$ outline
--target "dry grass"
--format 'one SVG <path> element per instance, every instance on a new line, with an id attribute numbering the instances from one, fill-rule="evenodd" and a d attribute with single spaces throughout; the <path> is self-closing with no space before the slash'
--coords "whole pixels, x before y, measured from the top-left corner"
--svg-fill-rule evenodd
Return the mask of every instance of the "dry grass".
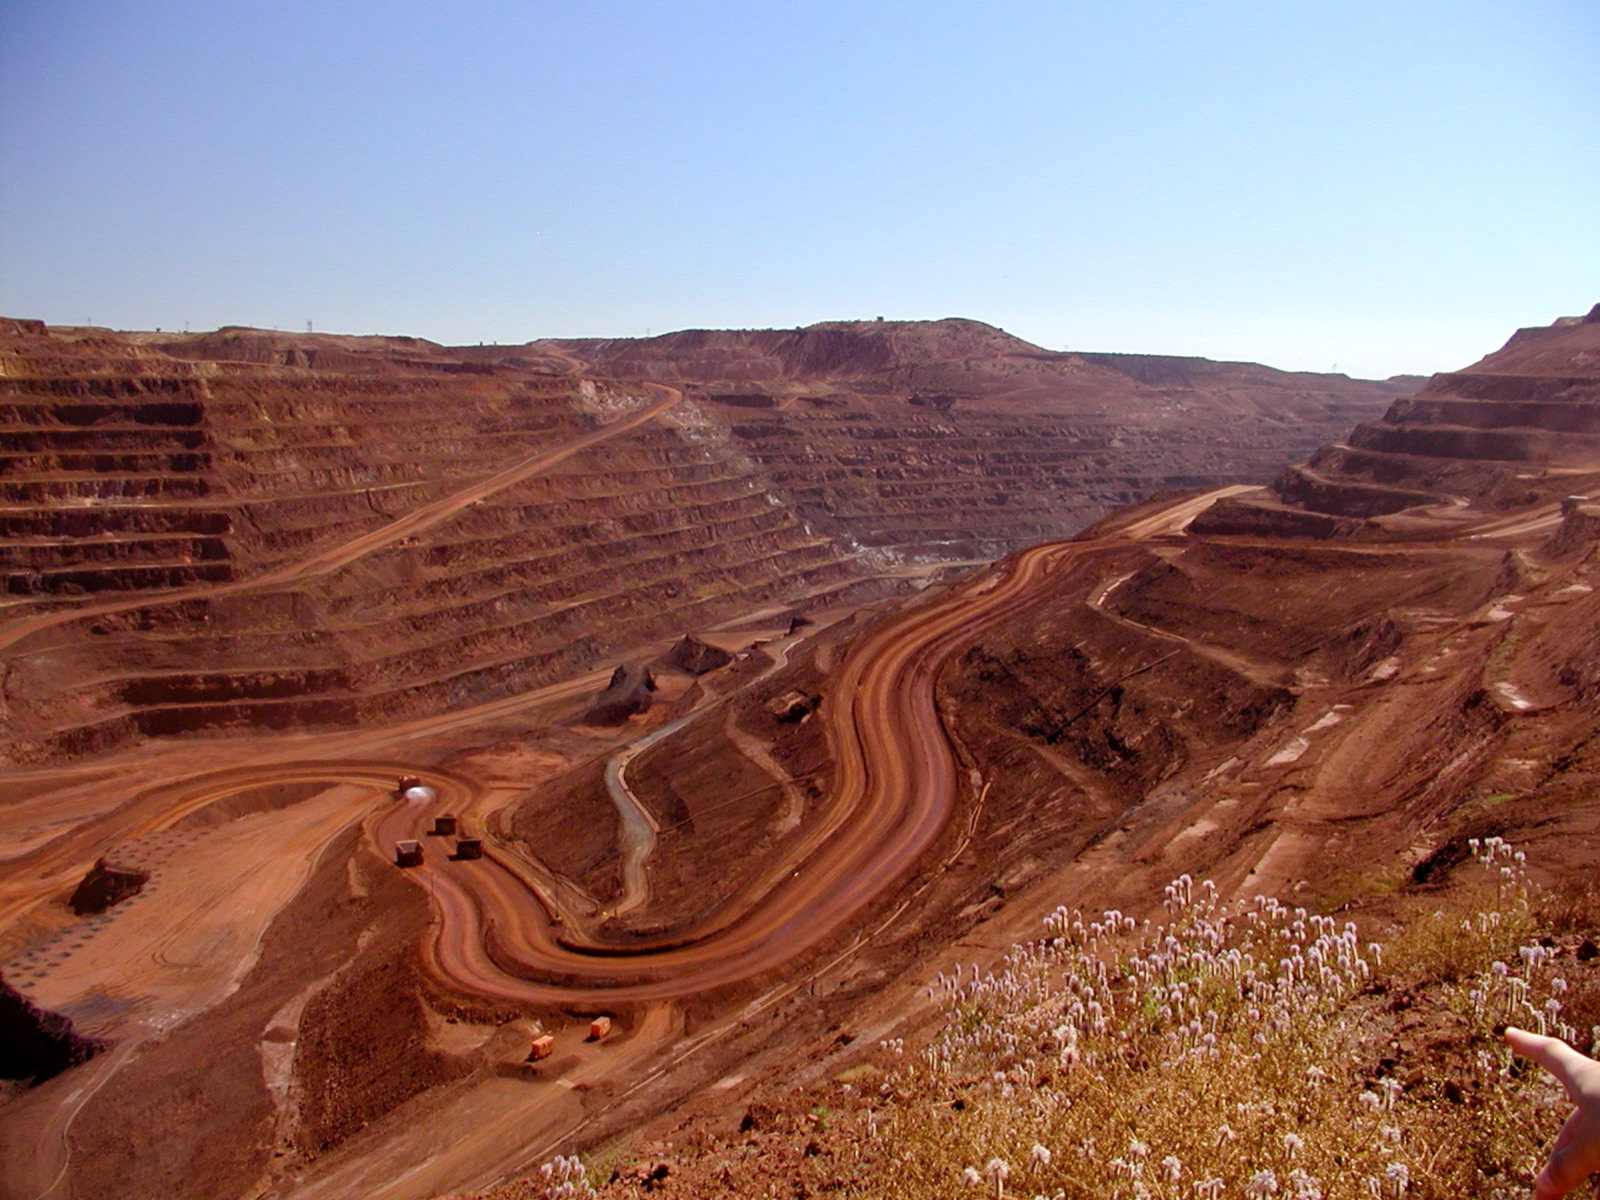
<path id="1" fill-rule="evenodd" d="M 1115 911 L 1092 916 L 1057 909 L 1038 941 L 1014 947 L 998 971 L 939 978 L 934 989 L 945 1010 L 942 1030 L 920 1053 L 893 1041 L 878 1048 L 882 1077 L 849 1087 L 828 1136 L 832 1161 L 853 1167 L 824 1186 L 834 1194 L 866 1200 L 925 1200 L 930 1197 L 1162 1200 L 1366 1200 L 1375 1197 L 1524 1197 L 1565 1113 L 1565 1100 L 1550 1080 L 1514 1061 L 1495 1033 L 1507 1021 L 1554 1034 L 1592 1051 L 1600 1029 L 1574 1023 L 1600 1008 L 1600 987 L 1570 987 L 1536 933 L 1553 922 L 1588 922 L 1594 915 L 1592 889 L 1551 897 L 1531 891 L 1520 853 L 1495 837 L 1474 845 L 1476 881 L 1450 916 L 1431 913 L 1407 926 L 1388 948 L 1361 940 L 1355 925 L 1263 898 L 1227 907 L 1185 877 L 1169 887 L 1164 921 L 1137 923 Z M 591 1194 L 571 1174 L 548 1191 L 551 1197 Z M 1404 1020 L 1413 1026 L 1404 1043 L 1389 1040 Z"/>

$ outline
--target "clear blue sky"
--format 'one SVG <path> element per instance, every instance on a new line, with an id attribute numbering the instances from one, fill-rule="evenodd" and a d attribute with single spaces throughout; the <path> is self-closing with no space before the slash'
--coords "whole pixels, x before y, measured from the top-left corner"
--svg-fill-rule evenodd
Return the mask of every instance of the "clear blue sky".
<path id="1" fill-rule="evenodd" d="M 1600 4 L 1593 0 L 1429 3 L 798 3 L 368 4 L 104 3 L 10 0 L 0 21 L 0 313 L 136 328 L 250 324 L 500 342 L 559 335 L 633 335 L 691 326 L 786 326 L 845 316 L 977 317 L 1051 347 L 1193 353 L 1371 375 L 1458 367 L 1495 347 L 1519 324 L 1541 323 L 1600 301 Z"/>

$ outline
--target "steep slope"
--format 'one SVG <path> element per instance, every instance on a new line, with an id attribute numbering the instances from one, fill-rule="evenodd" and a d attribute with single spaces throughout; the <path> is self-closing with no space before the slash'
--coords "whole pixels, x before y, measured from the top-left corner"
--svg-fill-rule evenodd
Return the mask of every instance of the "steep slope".
<path id="1" fill-rule="evenodd" d="M 56 338 L 39 331 L 14 334 L 5 347 L 0 535 L 7 575 L 5 703 L 8 750 L 18 760 L 101 750 L 139 736 L 205 731 L 364 724 L 490 699 L 583 673 L 611 655 L 769 604 L 818 602 L 868 575 L 848 549 L 804 528 L 768 490 L 758 468 L 716 427 L 678 421 L 669 409 L 631 426 L 629 415 L 669 394 L 658 389 L 601 387 L 543 363 L 510 367 L 356 348 L 329 356 L 322 344 L 284 348 L 280 337 L 195 339 L 172 348 L 229 357 L 190 363 L 127 338 Z M 540 456 L 582 447 L 545 468 Z"/>
<path id="2" fill-rule="evenodd" d="M 1267 477 L 1306 443 L 1379 408 L 1388 387 L 1231 364 L 1050 354 L 979 322 L 830 323 L 795 332 L 686 332 L 655 339 L 450 348 L 413 338 L 292 334 L 232 327 L 202 334 L 118 333 L 10 322 L 0 334 L 0 414 L 8 439 L 0 464 L 0 557 L 4 570 L 6 752 L 17 762 L 91 753 L 147 736 L 359 725 L 489 701 L 581 674 L 616 656 L 764 607 L 845 603 L 915 585 L 915 561 L 973 560 L 1074 529 L 1113 506 L 1155 491 Z M 671 410 L 610 436 L 609 425 L 670 394 Z M 544 468 L 539 456 L 582 441 L 581 452 Z"/>
<path id="3" fill-rule="evenodd" d="M 608 375 L 679 382 L 761 462 L 812 528 L 901 555 L 984 558 L 1047 537 L 1064 535 L 1112 509 L 1153 493 L 1224 483 L 1257 482 L 1377 411 L 1403 386 L 1278 371 L 1256 365 L 1168 357 L 1048 352 L 976 320 L 949 319 L 933 322 L 830 322 L 790 331 L 690 331 L 649 339 L 549 343 Z"/>
<path id="4" fill-rule="evenodd" d="M 1000 796 L 1081 795 L 1072 833 L 1090 861 L 1148 863 L 1154 874 L 1204 871 L 1239 887 L 1283 887 L 1306 877 L 1330 886 L 1334 863 L 1416 864 L 1495 796 L 1496 822 L 1545 821 L 1536 840 L 1554 870 L 1576 861 L 1561 832 L 1595 832 L 1596 671 L 1600 668 L 1600 505 L 1577 494 L 1600 488 L 1600 308 L 1586 318 L 1516 335 L 1504 350 L 1463 371 L 1434 377 L 1421 392 L 1279 478 L 1272 499 L 1224 498 L 1191 524 L 1184 539 L 1119 556 L 1069 581 L 1027 621 L 981 638 L 945 681 L 961 727 Z M 1036 853 L 1022 839 L 995 852 L 1012 857 Z M 1109 530 L 1137 517 L 1137 508 L 1101 527 Z"/>
<path id="5" fill-rule="evenodd" d="M 1271 498 L 1237 500 L 1212 515 L 1201 527 L 1221 531 L 1291 527 L 1330 535 L 1408 531 L 1421 536 L 1471 520 L 1473 507 L 1506 510 L 1537 504 L 1553 507 L 1567 493 L 1588 493 L 1600 485 L 1600 305 L 1585 317 L 1560 319 L 1548 327 L 1519 330 L 1500 350 L 1461 371 L 1434 376 L 1417 394 L 1395 401 L 1381 421 L 1360 424 L 1349 436 L 1323 448 L 1304 465 L 1290 467 L 1275 481 Z"/>

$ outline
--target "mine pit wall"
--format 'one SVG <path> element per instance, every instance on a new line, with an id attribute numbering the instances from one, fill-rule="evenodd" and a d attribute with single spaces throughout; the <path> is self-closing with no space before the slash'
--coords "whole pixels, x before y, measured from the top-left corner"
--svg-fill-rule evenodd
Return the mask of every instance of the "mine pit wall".
<path id="1" fill-rule="evenodd" d="M 1364 637 L 1395 605 L 1425 602 L 1459 613 L 1472 612 L 1513 586 L 1507 574 L 1513 562 L 1501 549 L 1486 545 L 1469 554 L 1361 554 L 1310 547 L 1263 547 L 1192 541 L 1173 559 L 1157 558 L 1136 570 L 1102 602 L 1106 610 L 1132 621 L 1215 648 L 1230 650 L 1261 673 L 1287 678 L 1290 665 L 1316 657 L 1349 636 Z M 1330 588 L 1328 580 L 1337 578 L 1344 587 Z"/>
<path id="2" fill-rule="evenodd" d="M 1427 455 L 1446 458 L 1481 459 L 1537 464 L 1546 466 L 1577 465 L 1600 461 L 1600 434 L 1557 434 L 1534 428 L 1481 429 L 1439 426 L 1362 425 L 1351 436 L 1351 445 L 1388 453 Z"/>
<path id="3" fill-rule="evenodd" d="M 94 622 L 102 638 L 76 638 L 67 630 L 49 630 L 31 645 L 60 648 L 22 660 L 13 757 L 32 761 L 106 748 L 143 736 L 349 725 L 371 717 L 387 720 L 476 704 L 581 673 L 647 639 L 672 637 L 762 604 L 844 592 L 865 582 L 849 551 L 804 530 L 736 456 L 704 461 L 708 451 L 657 430 L 575 458 L 577 469 L 517 485 L 411 546 L 391 546 L 297 594 L 251 595 L 180 606 L 156 606 Z M 673 510 L 658 506 L 662 485 L 684 494 Z M 263 662 L 293 662 L 295 669 L 262 669 Z M 131 630 L 160 631 L 160 638 L 131 637 Z M 72 729 L 60 724 L 63 710 L 76 715 Z M 220 669 L 193 670 L 198 661 Z"/>
<path id="4" fill-rule="evenodd" d="M 937 410 L 889 396 L 866 403 L 859 395 L 822 399 L 804 395 L 778 418 L 754 421 L 744 404 L 724 412 L 729 430 L 793 502 L 798 515 L 817 531 L 905 555 L 932 557 L 994 556 L 1041 540 L 1068 535 L 1107 512 L 1156 493 L 1265 479 L 1289 457 L 1281 443 L 1266 447 L 1232 429 L 1229 442 L 1210 444 L 1194 432 L 1120 424 L 1082 414 L 1071 417 L 1013 409 L 987 411 L 964 399 Z M 1307 453 L 1321 430 L 1308 433 Z"/>
<path id="5" fill-rule="evenodd" d="M 1026 620 L 986 632 L 940 680 L 963 736 L 992 785 L 974 852 L 985 862 L 984 880 L 1025 879 L 1111 838 L 1119 845 L 1105 857 L 1145 889 L 1182 870 L 1244 885 L 1289 804 L 1298 814 L 1288 822 L 1319 821 L 1333 861 L 1361 846 L 1361 862 L 1400 861 L 1421 839 L 1438 838 L 1508 756 L 1535 751 L 1551 802 L 1534 820 L 1548 826 L 1559 796 L 1580 797 L 1595 777 L 1593 697 L 1600 693 L 1600 593 L 1542 610 L 1521 654 L 1546 665 L 1572 699 L 1547 715 L 1510 715 L 1486 689 L 1510 626 L 1480 630 L 1437 675 L 1367 694 L 1312 753 L 1348 734 L 1364 752 L 1335 778 L 1319 775 L 1314 758 L 1277 770 L 1266 765 L 1268 755 L 1326 711 L 1325 698 L 1304 705 L 1286 690 L 1260 684 L 1184 646 L 1109 622 L 1084 604 L 1090 581 L 1069 581 Z M 1378 554 L 1337 592 L 1345 606 L 1319 627 L 1333 637 L 1295 635 L 1328 590 L 1328 563 L 1289 547 L 1275 560 L 1260 560 L 1250 548 L 1234 548 L 1190 566 L 1192 592 L 1215 597 L 1211 613 L 1139 586 L 1176 578 L 1169 568 L 1139 571 L 1114 593 L 1134 618 L 1203 643 L 1265 648 L 1281 658 L 1285 680 L 1299 667 L 1335 682 L 1335 695 L 1351 697 L 1341 683 L 1365 679 L 1373 664 L 1421 636 L 1431 653 L 1437 634 L 1408 632 L 1385 614 L 1390 606 L 1413 603 L 1421 568 L 1447 589 L 1429 594 L 1428 608 L 1460 617 L 1479 610 L 1489 558 L 1467 565 L 1472 579 L 1454 583 L 1460 562 Z M 1101 563 L 1098 579 L 1118 578 L 1137 563 Z M 1214 780 L 1209 772 L 1233 756 L 1244 764 Z M 1086 878 L 1103 888 L 1108 878 L 1087 865 Z M 1178 838 L 1183 852 L 1165 857 Z"/>
<path id="6" fill-rule="evenodd" d="M 136 711 L 89 720 L 67 730 L 59 726 L 60 699 L 47 693 L 29 702 L 30 691 L 18 688 L 9 756 L 15 763 L 44 762 L 106 752 L 142 737 L 240 734 L 251 731 L 336 728 L 400 720 L 469 707 L 591 671 L 646 640 L 668 638 L 686 628 L 699 628 L 744 610 L 758 600 L 790 599 L 791 591 L 772 592 L 763 574 L 751 588 L 674 608 L 667 593 L 628 595 L 616 621 L 573 615 L 570 635 L 547 637 L 548 648 L 420 683 L 406 683 L 424 670 L 444 666 L 463 648 L 480 652 L 489 641 L 454 643 L 447 652 L 426 656 L 400 655 L 372 671 L 351 669 L 231 676 L 147 679 L 126 685 L 105 684 L 75 689 L 72 702 L 80 714 L 142 704 Z M 817 592 L 815 603 L 876 598 L 884 590 L 861 580 L 852 562 L 828 562 L 786 577 L 797 590 Z M 343 694 L 315 696 L 320 687 Z M 577 633 L 598 627 L 608 634 Z"/>
<path id="7" fill-rule="evenodd" d="M 1348 517 L 1367 518 L 1396 512 L 1409 507 L 1436 502 L 1436 497 L 1427 493 L 1346 480 L 1324 479 L 1303 468 L 1291 467 L 1284 471 L 1274 483 L 1273 490 L 1286 503 L 1300 505 L 1315 512 Z"/>
<path id="8" fill-rule="evenodd" d="M 587 450 L 553 472 L 517 484 L 440 525 L 293 592 L 149 607 L 92 621 L 97 638 L 69 625 L 36 636 L 10 684 L 18 698 L 12 755 L 18 761 L 103 750 L 141 736 L 340 726 L 371 718 L 390 720 L 483 702 L 578 674 L 644 641 L 675 636 L 762 604 L 846 594 L 868 582 L 849 549 L 801 526 L 754 465 L 714 429 L 691 440 L 669 426 L 650 426 Z M 235 498 L 220 536 L 240 564 L 264 565 L 309 551 L 332 529 L 343 539 L 457 485 L 431 478 L 372 493 L 364 484 L 411 471 L 401 462 L 328 474 L 325 468 L 291 469 L 297 419 L 316 421 L 316 439 L 360 426 L 368 409 L 382 408 L 385 386 L 411 389 L 393 404 L 422 417 L 449 403 L 491 426 L 534 426 L 525 442 L 536 449 L 593 429 L 597 420 L 574 409 L 567 389 L 451 398 L 435 383 L 355 381 L 351 411 L 340 413 L 339 381 L 290 376 L 277 396 L 277 381 L 220 372 L 210 383 L 207 432 L 215 439 L 274 432 L 276 472 L 242 474 L 237 455 L 213 471 Z M 505 437 L 485 437 L 475 448 L 485 458 L 466 473 L 479 476 L 506 466 Z M 169 509 L 120 509 L 154 526 L 182 525 Z M 395 443 L 363 438 L 361 453 L 389 457 Z M 329 485 L 337 491 L 312 497 L 280 492 Z M 107 589 L 135 581 L 107 573 Z"/>
<path id="9" fill-rule="evenodd" d="M 7 369 L 0 378 L 0 429 L 9 452 L 0 456 L 0 554 L 5 566 L 3 590 L 8 596 L 48 598 L 101 593 L 151 591 L 233 579 L 226 534 L 233 528 L 229 514 L 214 507 L 209 439 L 204 428 L 207 394 L 199 373 L 182 365 L 145 358 L 95 357 L 96 350 L 52 347 L 64 357 L 7 358 Z M 180 539 L 135 536 L 148 533 L 196 535 Z M 109 377 L 92 373 L 97 370 L 120 373 Z"/>
<path id="10" fill-rule="evenodd" d="M 1550 488 L 1543 484 L 1530 485 L 1518 479 L 1518 469 L 1600 467 L 1600 380 L 1579 377 L 1479 374 L 1470 372 L 1436 375 L 1419 394 L 1396 400 L 1380 422 L 1360 424 L 1346 441 L 1320 450 L 1309 465 L 1316 478 L 1294 468 L 1279 478 L 1274 489 L 1285 502 L 1328 514 L 1372 517 L 1457 494 L 1504 507 L 1545 498 Z M 1434 493 L 1408 503 L 1405 493 L 1419 489 Z M 1386 499 L 1373 487 L 1393 489 Z"/>
<path id="11" fill-rule="evenodd" d="M 1417 396 L 1400 399 L 1397 403 L 1404 405 L 1409 400 L 1428 400 L 1438 397 L 1452 397 L 1470 401 L 1487 402 L 1518 406 L 1551 403 L 1589 405 L 1600 403 L 1600 381 L 1593 375 L 1525 375 L 1467 371 L 1441 373 L 1433 376 Z"/>
<path id="12" fill-rule="evenodd" d="M 562 381 L 476 382 L 478 395 L 447 379 L 378 378 L 263 371 L 232 365 L 186 368 L 168 361 L 165 369 L 186 372 L 173 378 L 32 378 L 12 372 L 0 383 L 0 427 L 17 436 L 18 455 L 0 456 L 0 506 L 0 538 L 82 537 L 85 532 L 202 530 L 223 540 L 201 548 L 206 561 L 235 560 L 244 575 L 334 539 L 343 541 L 453 489 L 453 482 L 497 471 L 519 447 L 528 452 L 593 424 L 569 407 L 570 385 Z M 17 595 L 156 590 L 234 577 L 210 567 L 188 575 L 156 565 L 145 575 L 72 570 L 87 561 L 77 546 L 27 546 L 27 579 L 8 579 L 7 591 Z M 33 362 L 34 368 L 84 372 L 102 365 L 91 358 Z M 120 552 L 131 560 L 152 558 L 164 547 L 133 542 Z M 113 359 L 103 369 L 148 370 L 149 359 L 123 367 Z M 444 455 L 442 476 L 426 465 Z"/>
<path id="13" fill-rule="evenodd" d="M 1307 465 L 1313 473 L 1325 479 L 1343 479 L 1429 493 L 1429 502 L 1436 502 L 1442 494 L 1476 495 L 1485 493 L 1503 482 L 1509 473 L 1505 465 L 1376 452 L 1342 445 L 1332 445 L 1319 450 Z"/>
<path id="14" fill-rule="evenodd" d="M 1321 540 L 1352 537 L 1360 532 L 1363 522 L 1356 519 L 1343 519 L 1327 513 L 1237 501 L 1231 497 L 1220 499 L 1192 522 L 1188 531 L 1201 536 L 1291 537 Z"/>
<path id="15" fill-rule="evenodd" d="M 1396 402 L 1391 410 L 1389 421 L 1396 424 L 1445 425 L 1488 430 L 1533 428 L 1547 431 L 1589 434 L 1600 434 L 1600 402 L 1590 399 L 1565 402 L 1495 402 L 1420 396 Z"/>
<path id="16" fill-rule="evenodd" d="M 760 605 L 883 593 L 906 584 L 869 578 L 907 558 L 978 558 L 1074 530 L 1096 515 L 1142 494 L 1246 477 L 1282 460 L 1281 434 L 1189 446 L 1180 468 L 1165 431 L 1085 418 L 977 408 L 936 369 L 850 382 L 848 394 L 800 396 L 776 421 L 754 420 L 756 387 L 722 389 L 738 402 L 690 401 L 672 416 L 610 441 L 291 593 L 246 595 L 210 603 L 160 604 L 49 630 L 31 639 L 12 684 L 18 753 L 31 760 L 158 735 L 334 725 L 380 711 L 389 719 L 492 699 L 585 670 L 650 639 L 672 637 Z M 39 478 L 21 462 L 0 484 L 29 491 L 32 501 L 0 516 L 0 534 L 27 541 L 13 589 L 47 606 L 55 594 L 138 595 L 196 583 L 239 581 L 353 538 L 535 451 L 596 428 L 571 379 L 480 364 L 458 375 L 404 352 L 290 353 L 265 334 L 231 331 L 213 338 L 173 340 L 174 354 L 223 357 L 191 367 L 148 351 L 86 367 L 107 349 L 86 342 L 40 349 L 30 387 L 32 454 L 118 466 L 117 473 Z M 877 337 L 840 331 L 700 340 L 709 352 L 758 371 L 879 370 L 892 360 Z M 116 544 L 71 546 L 71 539 L 109 528 Z M 973 325 L 975 346 L 1005 335 Z M 94 492 L 93 523 L 77 502 Z M 166 470 L 134 472 L 166 454 Z M 135 365 L 152 381 L 131 385 Z"/>

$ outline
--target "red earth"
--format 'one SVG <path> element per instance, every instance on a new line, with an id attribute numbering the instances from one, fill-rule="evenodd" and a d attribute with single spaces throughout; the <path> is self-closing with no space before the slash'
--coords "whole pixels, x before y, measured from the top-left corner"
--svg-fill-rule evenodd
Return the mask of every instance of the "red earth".
<path id="1" fill-rule="evenodd" d="M 0 1107 L 6 1194 L 426 1196 L 493 1185 L 553 1152 L 721 1113 L 862 1038 L 917 1024 L 917 987 L 942 964 L 995 951 L 1061 900 L 1149 907 L 1180 870 L 1248 890 L 1358 890 L 1350 864 L 1415 866 L 1472 831 L 1516 833 L 1557 874 L 1593 858 L 1600 510 L 1577 496 L 1600 488 L 1600 374 L 1592 319 L 1519 334 L 1502 353 L 1420 389 L 1195 360 L 1045 352 L 977 322 L 838 323 L 793 330 L 483 348 L 233 330 L 182 338 L 8 324 L 1 331 L 6 407 L 4 676 L 6 857 L 0 863 L 0 969 L 18 992 L 108 1048 Z M 584 720 L 618 661 L 655 664 L 647 708 L 617 727 Z M 98 860 L 149 875 L 139 892 L 91 917 L 66 903 Z M 733 656 L 726 665 L 691 674 L 666 653 L 686 633 Z M 445 812 L 485 842 L 479 861 L 430 831 Z M 392 866 L 400 838 L 423 843 L 421 868 Z M 434 791 L 416 803 L 391 795 L 401 775 Z M 525 1062 L 539 1029 L 555 1034 L 553 1057 Z M 584 1040 L 597 1014 L 616 1018 L 610 1038 Z"/>

